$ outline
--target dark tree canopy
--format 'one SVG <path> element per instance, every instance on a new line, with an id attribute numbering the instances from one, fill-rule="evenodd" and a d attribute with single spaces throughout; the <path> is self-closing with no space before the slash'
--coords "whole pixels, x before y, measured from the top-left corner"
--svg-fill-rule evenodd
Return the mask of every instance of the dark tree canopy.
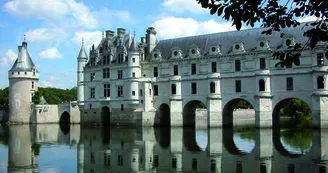
<path id="1" fill-rule="evenodd" d="M 296 27 L 301 24 L 296 20 L 301 17 L 314 16 L 319 18 L 315 21 L 305 24 L 313 27 L 305 31 L 303 35 L 309 38 L 306 44 L 297 43 L 293 46 L 291 46 L 285 51 L 274 52 L 273 57 L 281 61 L 276 65 L 285 66 L 290 66 L 293 62 L 296 66 L 300 64 L 299 58 L 303 49 L 310 48 L 314 48 L 318 42 L 328 42 L 328 0 L 195 0 L 204 8 L 209 9 L 211 15 L 217 14 L 227 21 L 232 21 L 232 25 L 239 31 L 243 25 L 254 27 L 256 24 L 260 24 L 261 27 L 268 28 L 268 29 L 262 33 L 269 35 L 273 32 L 280 32 L 280 36 L 284 38 L 284 34 L 280 29 L 287 27 Z"/>

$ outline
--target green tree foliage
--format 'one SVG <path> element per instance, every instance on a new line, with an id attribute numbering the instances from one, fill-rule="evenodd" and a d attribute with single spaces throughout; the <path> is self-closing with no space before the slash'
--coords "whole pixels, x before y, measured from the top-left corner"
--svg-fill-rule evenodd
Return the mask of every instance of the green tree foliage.
<path id="1" fill-rule="evenodd" d="M 248 102 L 244 100 L 240 100 L 242 101 L 239 101 L 235 107 L 237 109 L 253 109 L 252 105 Z"/>
<path id="2" fill-rule="evenodd" d="M 32 98 L 32 102 L 36 104 L 39 104 L 40 102 L 40 94 L 37 90 L 37 92 L 35 92 L 34 96 Z"/>
<path id="3" fill-rule="evenodd" d="M 300 65 L 300 52 L 307 47 L 314 48 L 319 41 L 326 42 L 328 41 L 328 0 L 295 0 L 291 1 L 279 0 L 195 0 L 204 8 L 209 9 L 211 15 L 217 14 L 227 21 L 232 21 L 232 25 L 239 31 L 243 25 L 254 27 L 255 24 L 260 24 L 261 27 L 269 28 L 262 33 L 264 34 L 271 35 L 273 31 L 280 32 L 280 37 L 284 37 L 284 33 L 280 29 L 287 27 L 295 27 L 301 24 L 296 20 L 300 17 L 313 16 L 318 17 L 317 21 L 310 22 L 305 25 L 309 25 L 312 27 L 307 28 L 303 35 L 309 38 L 308 42 L 305 44 L 297 43 L 293 46 L 290 46 L 287 50 L 274 52 L 273 57 L 280 60 L 279 64 L 281 67 L 293 65 L 291 64 Z"/>
<path id="4" fill-rule="evenodd" d="M 280 116 L 285 116 L 293 118 L 288 122 L 288 126 L 301 127 L 305 127 L 307 128 L 312 126 L 312 113 L 310 107 L 303 101 L 299 99 L 291 99 L 286 102 L 283 107 L 280 111 Z"/>
<path id="5" fill-rule="evenodd" d="M 77 96 L 77 91 L 76 86 L 75 88 L 69 89 L 48 88 L 40 88 L 38 89 L 38 93 L 39 95 L 44 97 L 48 104 L 59 104 L 63 102 L 69 101 L 76 100 Z"/>
<path id="6" fill-rule="evenodd" d="M 0 105 L 3 104 L 8 104 L 9 102 L 9 88 L 7 87 L 3 89 L 0 89 Z"/>
<path id="7" fill-rule="evenodd" d="M 296 149 L 299 149 L 301 152 L 303 154 L 310 149 L 312 144 L 312 140 L 313 130 L 309 129 L 292 129 L 294 130 L 289 130 L 281 132 L 281 138 L 289 145 Z"/>

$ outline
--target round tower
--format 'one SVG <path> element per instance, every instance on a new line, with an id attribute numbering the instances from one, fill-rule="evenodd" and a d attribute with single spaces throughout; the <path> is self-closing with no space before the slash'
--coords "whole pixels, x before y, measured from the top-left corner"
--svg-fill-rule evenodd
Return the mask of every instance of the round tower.
<path id="1" fill-rule="evenodd" d="M 38 90 L 38 86 L 39 74 L 27 50 L 27 43 L 24 38 L 21 46 L 18 46 L 18 56 L 12 67 L 9 71 L 8 77 L 9 79 L 9 121 L 19 123 L 29 123 L 31 118 L 32 109 L 31 104 L 34 93 Z"/>
<path id="2" fill-rule="evenodd" d="M 77 58 L 78 65 L 77 70 L 77 91 L 78 95 L 77 96 L 78 106 L 81 108 L 83 108 L 84 104 L 84 68 L 88 60 L 88 58 L 85 50 L 84 43 L 84 42 L 82 38 L 82 45 L 79 54 Z"/>
<path id="3" fill-rule="evenodd" d="M 131 45 L 128 51 L 128 74 L 130 74 L 131 81 L 130 79 L 129 84 L 129 91 L 134 91 L 134 94 L 129 96 L 130 98 L 128 99 L 137 100 L 139 97 L 139 81 L 138 81 L 141 76 L 141 71 L 140 62 L 139 51 L 137 45 L 137 43 L 134 36 L 134 38 L 132 40 Z M 135 108 L 137 108 L 137 104 L 136 103 Z"/>

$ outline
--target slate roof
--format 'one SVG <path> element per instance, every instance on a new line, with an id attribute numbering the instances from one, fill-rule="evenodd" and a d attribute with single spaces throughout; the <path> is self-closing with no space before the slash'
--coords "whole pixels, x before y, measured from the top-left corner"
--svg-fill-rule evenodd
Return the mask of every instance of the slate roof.
<path id="1" fill-rule="evenodd" d="M 24 41 L 22 45 L 23 46 L 18 46 L 18 56 L 13 65 L 10 71 L 32 71 L 33 68 L 36 69 L 34 64 L 27 50 L 27 43 Z"/>

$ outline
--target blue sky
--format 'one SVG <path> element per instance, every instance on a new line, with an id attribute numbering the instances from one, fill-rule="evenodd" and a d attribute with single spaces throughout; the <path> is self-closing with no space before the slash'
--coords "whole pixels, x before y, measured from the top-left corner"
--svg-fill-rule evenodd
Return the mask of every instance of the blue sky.
<path id="1" fill-rule="evenodd" d="M 0 0 L 0 89 L 8 86 L 7 74 L 14 61 L 17 57 L 17 46 L 21 44 L 25 33 L 28 44 L 28 50 L 40 73 L 39 86 L 44 87 L 73 88 L 76 84 L 77 56 L 80 49 L 82 37 L 84 38 L 85 44 L 88 52 L 91 45 L 99 43 L 103 30 L 112 30 L 116 32 L 116 28 L 124 28 L 132 33 L 135 30 L 138 42 L 150 25 L 156 28 L 158 40 L 201 34 L 220 32 L 235 30 L 230 23 L 219 18 L 215 15 L 211 16 L 207 10 L 201 8 L 195 0 L 127 0 L 123 1 L 109 0 L 32 0 Z"/>

